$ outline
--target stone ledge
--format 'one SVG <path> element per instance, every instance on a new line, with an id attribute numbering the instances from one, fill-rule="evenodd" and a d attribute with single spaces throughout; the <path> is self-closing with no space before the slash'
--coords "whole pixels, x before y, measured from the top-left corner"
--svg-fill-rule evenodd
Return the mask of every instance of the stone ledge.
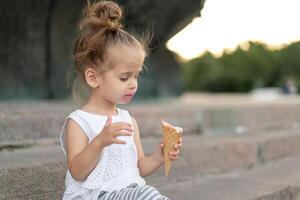
<path id="1" fill-rule="evenodd" d="M 257 133 L 289 130 L 300 131 L 300 104 L 270 105 L 254 105 L 230 106 L 226 105 L 217 107 L 212 104 L 208 106 L 197 105 L 191 106 L 186 105 L 175 102 L 168 104 L 165 102 L 160 104 L 135 104 L 126 107 L 136 119 L 139 125 L 142 136 L 157 137 L 161 137 L 161 117 L 167 121 L 176 125 L 182 126 L 186 134 L 200 133 L 206 135 L 227 135 Z M 21 143 L 28 140 L 53 139 L 58 139 L 65 117 L 76 107 L 65 102 L 27 102 L 18 103 L 0 102 L 0 107 L 1 111 L 0 116 L 0 145 L 8 145 L 17 143 Z"/>
<path id="2" fill-rule="evenodd" d="M 160 185 L 161 191 L 168 196 L 176 200 L 186 199 L 191 200 L 220 200 L 218 199 L 227 200 L 299 200 L 300 196 L 300 157 L 298 156 L 270 162 L 265 165 L 256 167 L 250 170 L 236 170 L 229 173 L 210 176 L 200 176 L 196 175 L 190 180 L 169 184 Z"/>
<path id="3" fill-rule="evenodd" d="M 268 133 L 253 135 L 229 137 L 207 137 L 196 135 L 185 135 L 181 158 L 173 164 L 170 175 L 171 176 L 165 177 L 163 167 L 151 176 L 146 178 L 147 182 L 163 189 L 165 185 L 170 184 L 176 188 L 176 183 L 187 182 L 193 181 L 195 175 L 200 179 L 209 175 L 224 173 L 240 169 L 251 170 L 267 165 L 274 160 L 279 160 L 300 153 L 300 147 L 296 148 L 294 144 L 300 143 L 300 135 L 292 132 L 280 132 L 276 133 Z M 11 151 L 6 150 L 0 152 L 0 177 L 1 181 L 0 186 L 0 194 L 4 194 L 11 199 L 22 199 L 26 193 L 26 198 L 31 199 L 38 199 L 40 194 L 46 194 L 53 199 L 61 195 L 64 189 L 64 178 L 66 170 L 66 165 L 65 158 L 59 146 L 49 142 L 43 142 L 42 144 L 28 148 Z M 142 142 L 146 153 L 152 152 L 159 140 L 158 138 L 142 138 Z M 277 144 L 283 141 L 285 148 L 280 148 L 280 151 L 272 151 L 273 143 Z M 223 183 L 220 180 L 219 184 Z"/>

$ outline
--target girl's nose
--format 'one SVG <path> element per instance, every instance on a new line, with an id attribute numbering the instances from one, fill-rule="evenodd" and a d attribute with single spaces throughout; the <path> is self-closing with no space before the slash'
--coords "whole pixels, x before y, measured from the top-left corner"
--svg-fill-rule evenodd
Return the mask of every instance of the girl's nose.
<path id="1" fill-rule="evenodd" d="M 135 79 L 131 81 L 129 87 L 131 89 L 136 89 L 138 85 L 137 80 Z"/>

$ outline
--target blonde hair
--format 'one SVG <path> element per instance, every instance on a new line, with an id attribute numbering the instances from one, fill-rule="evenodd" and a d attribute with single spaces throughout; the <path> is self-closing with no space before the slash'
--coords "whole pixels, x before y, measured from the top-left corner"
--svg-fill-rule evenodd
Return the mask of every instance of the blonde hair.
<path id="1" fill-rule="evenodd" d="M 86 83 L 85 76 L 85 70 L 89 67 L 91 67 L 102 73 L 110 69 L 104 63 L 104 56 L 108 47 L 118 44 L 124 44 L 133 47 L 141 46 L 147 55 L 148 51 L 148 44 L 151 39 L 151 34 L 146 33 L 141 37 L 129 32 L 125 30 L 121 21 L 123 17 L 123 10 L 117 3 L 110 1 L 100 1 L 98 2 L 88 3 L 84 11 L 84 16 L 79 25 L 79 27 L 82 33 L 75 42 L 73 56 L 75 63 L 75 73 L 71 73 L 68 78 L 69 86 L 72 85 L 72 96 L 76 104 L 82 105 L 87 99 L 90 89 Z"/>

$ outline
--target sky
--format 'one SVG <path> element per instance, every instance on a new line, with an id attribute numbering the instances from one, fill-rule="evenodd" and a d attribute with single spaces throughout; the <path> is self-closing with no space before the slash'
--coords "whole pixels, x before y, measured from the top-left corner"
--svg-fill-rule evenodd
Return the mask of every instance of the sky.
<path id="1" fill-rule="evenodd" d="M 292 42 L 300 40 L 300 0 L 294 0 L 221 0 L 206 0 L 200 17 L 195 18 L 191 23 L 167 42 L 167 48 L 179 54 L 183 59 L 187 60 L 202 55 L 206 50 L 219 57 L 224 50 L 232 51 L 240 44 L 243 48 L 247 48 L 246 41 L 256 41 L 265 43 L 272 48 L 279 48 Z"/>

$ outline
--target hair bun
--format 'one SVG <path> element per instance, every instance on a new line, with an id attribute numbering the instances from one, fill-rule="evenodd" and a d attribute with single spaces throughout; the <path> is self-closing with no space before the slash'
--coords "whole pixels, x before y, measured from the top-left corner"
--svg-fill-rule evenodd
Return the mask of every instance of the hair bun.
<path id="1" fill-rule="evenodd" d="M 85 11 L 85 17 L 81 23 L 80 24 L 80 28 L 85 27 L 85 26 L 91 29 L 96 30 L 102 29 L 104 28 L 111 31 L 114 31 L 122 28 L 123 26 L 120 22 L 121 19 L 123 15 L 123 12 L 121 8 L 115 3 L 111 1 L 102 1 L 89 5 L 88 5 Z"/>

